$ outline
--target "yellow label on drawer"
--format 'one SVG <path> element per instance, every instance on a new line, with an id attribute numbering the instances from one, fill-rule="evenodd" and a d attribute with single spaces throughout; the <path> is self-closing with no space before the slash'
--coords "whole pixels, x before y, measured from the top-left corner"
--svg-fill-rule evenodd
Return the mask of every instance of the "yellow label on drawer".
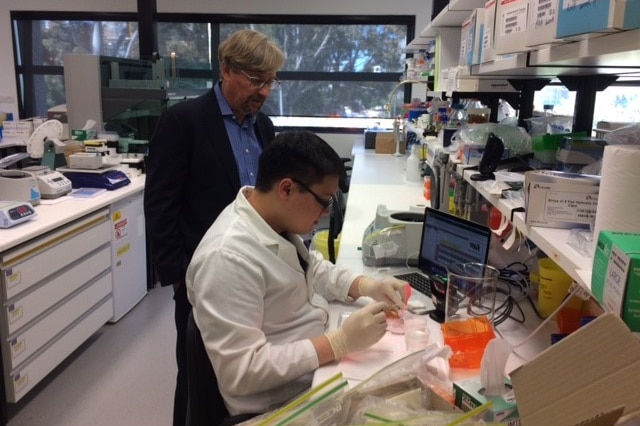
<path id="1" fill-rule="evenodd" d="M 12 358 L 14 358 L 26 350 L 26 343 L 24 339 L 17 341 L 17 339 L 13 339 L 11 343 L 11 350 Z"/>
<path id="2" fill-rule="evenodd" d="M 15 305 L 11 305 L 8 309 L 9 309 L 9 313 L 8 317 L 9 323 L 13 323 L 18 320 L 22 318 L 23 314 L 23 307 L 21 306 L 15 307 Z"/>
<path id="3" fill-rule="evenodd" d="M 22 390 L 27 386 L 29 382 L 28 378 L 28 374 L 23 374 L 17 373 L 14 377 L 14 386 L 16 394 L 21 392 L 20 391 Z"/>
<path id="4" fill-rule="evenodd" d="M 6 278 L 5 282 L 7 283 L 7 287 L 10 288 L 20 283 L 21 279 L 21 274 L 18 270 L 17 272 L 7 271 Z"/>

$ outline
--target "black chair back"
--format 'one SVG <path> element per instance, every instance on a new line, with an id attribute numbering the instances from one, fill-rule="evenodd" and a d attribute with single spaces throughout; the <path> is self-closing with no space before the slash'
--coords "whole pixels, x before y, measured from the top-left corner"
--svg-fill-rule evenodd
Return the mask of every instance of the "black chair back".
<path id="1" fill-rule="evenodd" d="M 214 370 L 210 362 L 199 330 L 195 323 L 192 311 L 189 315 L 187 326 L 187 362 L 188 384 L 187 426 L 216 426 L 222 424 L 229 414 L 219 390 Z"/>
<path id="2" fill-rule="evenodd" d="M 332 207 L 329 218 L 329 223 L 327 248 L 329 259 L 332 263 L 336 262 L 336 256 L 334 244 L 335 240 L 341 232 L 343 224 L 345 211 L 345 201 L 343 192 L 339 189 L 335 195 L 333 196 Z"/>

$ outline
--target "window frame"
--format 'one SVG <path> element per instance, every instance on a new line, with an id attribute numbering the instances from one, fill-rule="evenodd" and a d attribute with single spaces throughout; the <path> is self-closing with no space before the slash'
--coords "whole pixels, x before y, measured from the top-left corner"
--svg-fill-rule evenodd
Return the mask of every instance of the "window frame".
<path id="1" fill-rule="evenodd" d="M 64 76 L 64 67 L 59 65 L 33 65 L 34 40 L 32 36 L 33 22 L 45 20 L 56 21 L 61 20 L 84 21 L 138 22 L 138 13 L 122 13 L 108 12 L 104 13 L 86 12 L 56 12 L 34 11 L 10 11 L 10 17 L 16 81 L 15 82 L 18 94 L 18 111 L 20 118 L 35 116 L 36 107 L 35 76 L 50 75 Z M 19 20 L 29 23 L 20 31 L 15 22 Z M 18 37 L 22 42 L 18 43 L 15 38 Z"/>
<path id="2" fill-rule="evenodd" d="M 320 24 L 343 25 L 405 25 L 407 30 L 407 44 L 415 35 L 415 15 L 279 15 L 219 14 L 176 13 L 159 13 L 151 11 L 153 27 L 143 26 L 143 18 L 148 10 L 140 13 L 54 12 L 28 11 L 12 11 L 10 15 L 11 21 L 15 62 L 16 84 L 18 91 L 18 108 L 20 117 L 33 116 L 36 110 L 35 77 L 42 75 L 64 75 L 63 66 L 53 66 L 33 65 L 32 55 L 34 43 L 31 24 L 19 32 L 15 21 L 64 20 L 108 21 L 138 22 L 140 40 L 151 38 L 154 52 L 143 51 L 148 44 L 140 42 L 140 59 L 150 59 L 158 48 L 156 31 L 158 23 L 209 23 L 212 29 L 211 58 L 211 70 L 188 70 L 183 77 L 211 78 L 220 74 L 217 58 L 217 47 L 220 41 L 219 37 L 221 24 L 304 24 L 316 25 Z M 398 82 L 404 73 L 341 72 L 282 71 L 277 74 L 281 80 L 320 81 Z M 411 87 L 406 84 L 403 90 L 404 102 L 411 102 Z M 17 47 L 16 36 L 21 42 Z M 145 29 L 152 34 L 142 33 Z M 406 53 L 407 58 L 414 55 Z"/>

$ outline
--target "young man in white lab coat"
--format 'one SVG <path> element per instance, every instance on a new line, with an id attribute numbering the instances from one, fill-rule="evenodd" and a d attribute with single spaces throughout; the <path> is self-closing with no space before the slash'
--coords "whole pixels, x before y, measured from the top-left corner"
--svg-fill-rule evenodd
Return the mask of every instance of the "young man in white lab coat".
<path id="1" fill-rule="evenodd" d="M 343 162 L 331 147 L 315 134 L 304 131 L 290 131 L 279 134 L 260 156 L 256 187 L 242 187 L 235 201 L 223 211 L 201 241 L 188 268 L 186 278 L 188 296 L 194 308 L 194 316 L 216 374 L 220 390 L 230 414 L 263 413 L 276 408 L 311 386 L 313 373 L 319 366 L 334 361 L 349 352 L 366 349 L 382 337 L 386 329 L 385 307 L 406 305 L 405 282 L 390 278 L 379 280 L 353 273 L 341 266 L 332 264 L 315 251 L 308 251 L 299 235 L 311 233 L 321 216 L 328 214 L 343 168 Z M 328 302 L 334 300 L 350 302 L 362 296 L 369 296 L 375 301 L 354 312 L 338 329 L 328 331 Z"/>

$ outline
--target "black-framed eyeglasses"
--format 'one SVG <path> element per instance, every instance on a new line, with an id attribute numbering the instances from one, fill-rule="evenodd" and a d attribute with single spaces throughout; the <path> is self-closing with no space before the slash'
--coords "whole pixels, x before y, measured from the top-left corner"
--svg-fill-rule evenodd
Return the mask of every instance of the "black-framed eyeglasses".
<path id="1" fill-rule="evenodd" d="M 247 78 L 249 82 L 252 87 L 259 90 L 266 86 L 268 86 L 270 90 L 275 90 L 280 86 L 281 82 L 276 78 L 269 80 L 262 80 L 256 77 L 251 76 L 242 70 L 239 71 Z"/>
<path id="2" fill-rule="evenodd" d="M 328 200 L 326 200 L 320 197 L 305 184 L 297 179 L 293 178 L 292 177 L 292 181 L 298 184 L 313 196 L 317 202 L 323 209 L 324 210 L 328 210 L 332 207 L 333 201 L 333 197 L 332 197 Z"/>

